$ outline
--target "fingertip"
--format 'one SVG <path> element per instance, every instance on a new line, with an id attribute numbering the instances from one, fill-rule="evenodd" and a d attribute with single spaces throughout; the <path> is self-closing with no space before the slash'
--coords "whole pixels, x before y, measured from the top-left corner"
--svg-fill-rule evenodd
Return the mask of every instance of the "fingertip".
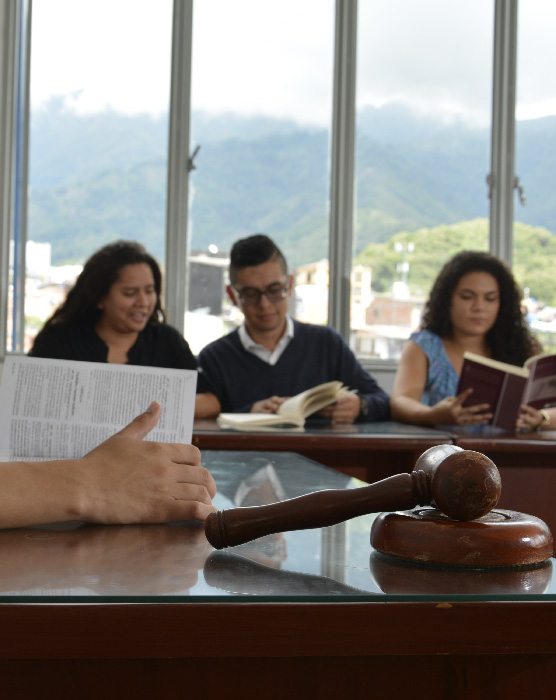
<path id="1" fill-rule="evenodd" d="M 156 425 L 159 419 L 161 411 L 161 407 L 159 403 L 154 400 L 145 411 L 137 416 L 126 426 L 120 431 L 121 435 L 143 439 Z"/>
<path id="2" fill-rule="evenodd" d="M 151 403 L 146 410 L 145 413 L 150 414 L 155 414 L 159 411 L 161 410 L 161 405 L 156 401 L 152 401 Z"/>

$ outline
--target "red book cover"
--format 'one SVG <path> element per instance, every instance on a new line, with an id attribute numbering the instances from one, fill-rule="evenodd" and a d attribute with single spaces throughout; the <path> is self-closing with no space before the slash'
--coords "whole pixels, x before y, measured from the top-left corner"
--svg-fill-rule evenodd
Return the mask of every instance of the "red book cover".
<path id="1" fill-rule="evenodd" d="M 468 406 L 483 403 L 488 404 L 493 415 L 491 424 L 509 431 L 514 431 L 519 408 L 523 402 L 523 396 L 527 381 L 527 377 L 507 372 L 502 369 L 475 361 L 467 357 L 465 357 L 457 393 L 460 393 L 469 387 L 473 387 L 473 392 L 463 405 Z"/>
<path id="2" fill-rule="evenodd" d="M 530 369 L 530 378 L 525 395 L 525 402 L 530 405 L 538 409 L 551 407 L 556 405 L 556 355 L 549 355 L 540 357 L 526 364 Z"/>

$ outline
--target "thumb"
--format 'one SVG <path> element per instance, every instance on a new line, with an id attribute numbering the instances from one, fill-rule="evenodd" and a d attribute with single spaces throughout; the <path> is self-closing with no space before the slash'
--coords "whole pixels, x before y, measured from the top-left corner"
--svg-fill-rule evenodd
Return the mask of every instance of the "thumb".
<path id="1" fill-rule="evenodd" d="M 136 417 L 134 420 L 121 430 L 118 434 L 123 436 L 136 438 L 141 440 L 157 425 L 161 412 L 161 407 L 159 403 L 155 401 L 153 401 L 145 412 Z"/>

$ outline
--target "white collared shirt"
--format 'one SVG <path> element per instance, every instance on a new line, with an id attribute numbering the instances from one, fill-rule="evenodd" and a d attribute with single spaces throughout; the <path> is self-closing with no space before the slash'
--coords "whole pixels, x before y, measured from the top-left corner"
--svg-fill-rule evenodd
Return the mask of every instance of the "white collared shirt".
<path id="1" fill-rule="evenodd" d="M 286 326 L 283 334 L 279 340 L 275 348 L 271 350 L 256 342 L 252 339 L 247 330 L 244 323 L 238 328 L 239 338 L 245 350 L 253 354 L 263 361 L 271 365 L 277 364 L 276 363 L 294 336 L 294 326 L 291 318 L 288 314 L 286 317 Z"/>

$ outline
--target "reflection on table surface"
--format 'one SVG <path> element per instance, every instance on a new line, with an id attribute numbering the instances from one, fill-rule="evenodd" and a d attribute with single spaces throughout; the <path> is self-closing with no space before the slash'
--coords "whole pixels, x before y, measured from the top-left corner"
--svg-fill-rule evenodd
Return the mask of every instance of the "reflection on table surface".
<path id="1" fill-rule="evenodd" d="M 195 522 L 161 525 L 101 526 L 74 524 L 0 531 L 0 599 L 5 603 L 31 599 L 38 602 L 83 601 L 191 600 L 209 602 L 214 600 L 245 601 L 246 595 L 261 600 L 388 600 L 392 596 L 404 596 L 414 600 L 427 596 L 529 599 L 539 594 L 544 600 L 556 594 L 556 586 L 552 580 L 552 562 L 535 570 L 505 570 L 461 571 L 419 567 L 383 557 L 370 549 L 369 534 L 374 517 L 373 513 L 327 528 L 273 534 L 228 550 L 215 552 L 205 539 L 203 527 Z M 324 489 L 347 489 L 359 487 L 358 481 L 293 453 L 205 451 L 202 462 L 212 471 L 219 489 L 214 503 L 218 509 L 264 504 Z"/>
<path id="2" fill-rule="evenodd" d="M 313 435 L 357 435 L 361 436 L 408 437 L 437 438 L 440 442 L 444 439 L 449 442 L 452 438 L 451 431 L 446 427 L 438 429 L 413 425 L 391 421 L 387 422 L 357 423 L 331 423 L 330 421 L 313 419 L 307 421 L 305 425 L 301 430 L 284 427 L 269 428 L 263 432 L 267 435 L 294 435 L 298 434 Z M 216 420 L 196 420 L 193 427 L 194 433 L 213 432 L 242 435 L 254 434 L 259 435 L 263 430 L 251 431 L 246 431 L 220 427 Z"/>
<path id="3" fill-rule="evenodd" d="M 554 443 L 556 440 L 556 430 L 536 431 L 527 431 L 521 432 L 509 431 L 490 425 L 472 425 L 470 426 L 438 426 L 439 431 L 450 433 L 455 442 L 475 440 L 479 443 L 485 440 L 491 441 L 497 443 L 503 443 L 508 441 L 520 443 Z"/>

